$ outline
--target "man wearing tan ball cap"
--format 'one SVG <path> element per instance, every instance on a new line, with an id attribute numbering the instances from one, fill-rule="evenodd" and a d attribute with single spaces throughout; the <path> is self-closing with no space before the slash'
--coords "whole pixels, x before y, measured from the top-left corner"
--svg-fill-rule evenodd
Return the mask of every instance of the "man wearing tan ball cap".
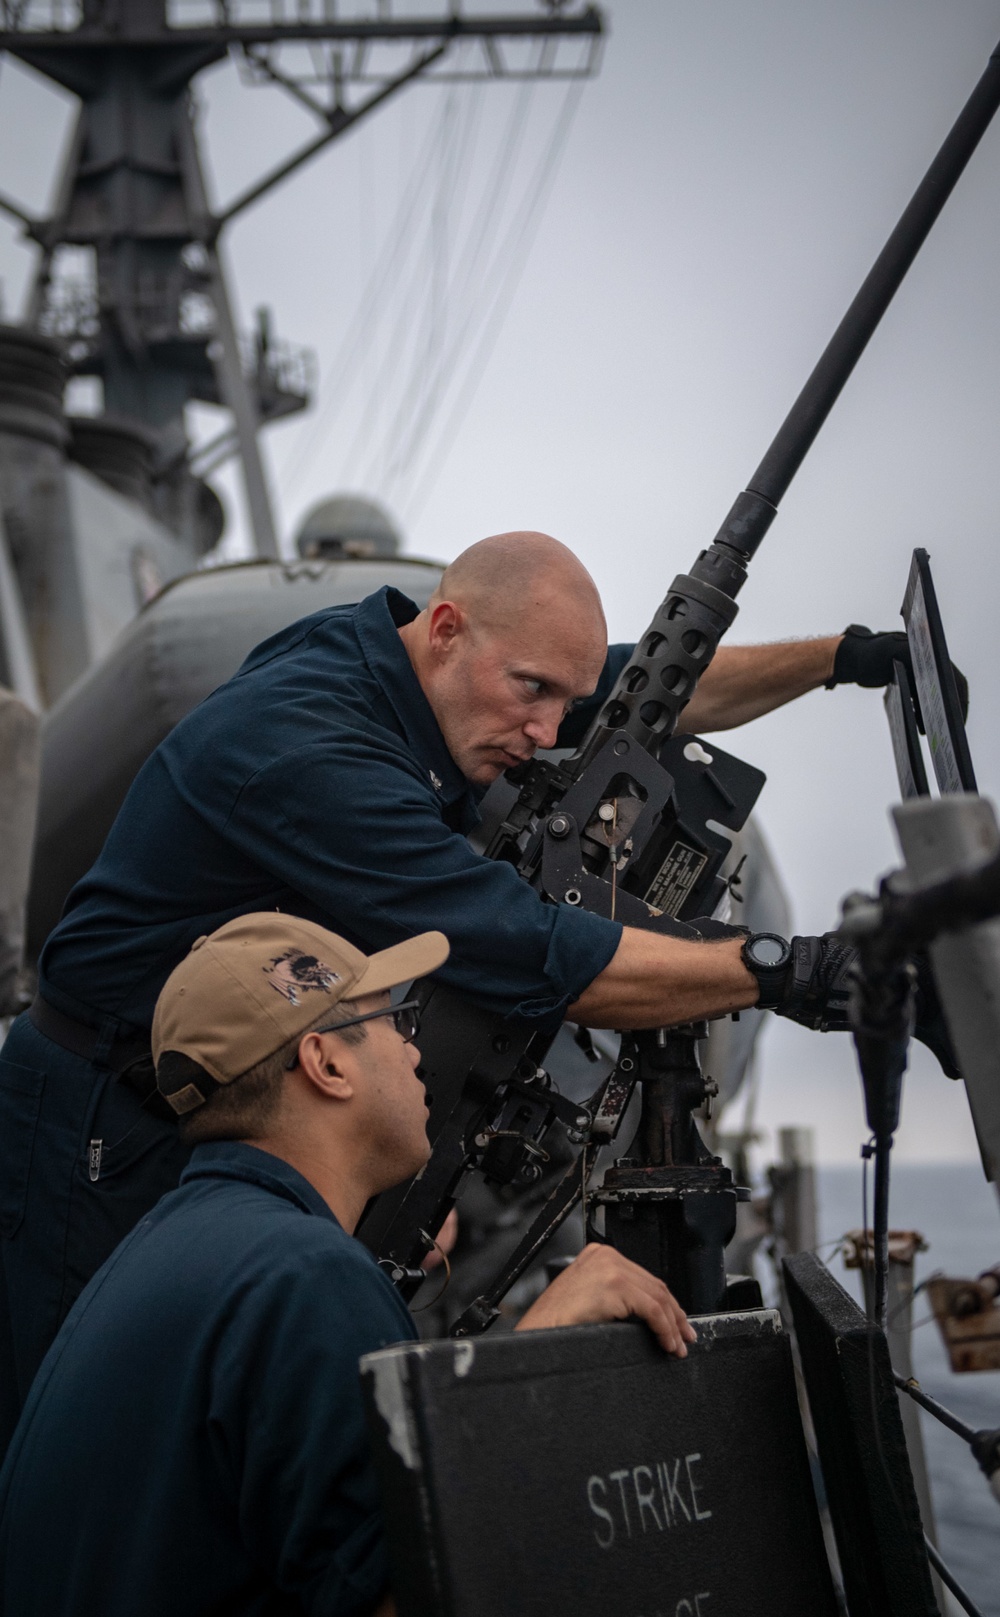
<path id="1" fill-rule="evenodd" d="M 167 979 L 152 1021 L 158 1083 L 193 1150 L 180 1184 L 147 1214 L 83 1291 L 42 1364 L 12 1443 L 0 1490 L 0 1608 L 20 1616 L 162 1617 L 217 1611 L 256 1617 L 294 1610 L 315 1617 L 391 1617 L 382 1529 L 356 1370 L 361 1355 L 417 1334 L 393 1285 L 352 1233 L 368 1198 L 418 1172 L 429 1156 L 415 1004 L 391 1005 L 388 990 L 441 967 L 449 952 L 443 933 L 426 932 L 371 956 L 305 919 L 269 912 L 239 917 L 197 943 Z M 683 1356 L 694 1331 L 663 1284 L 606 1247 L 588 1246 L 524 1315 L 518 1330 L 639 1316 L 667 1350 Z"/>
<path id="2" fill-rule="evenodd" d="M 169 977 L 153 1014 L 152 1044 L 159 1090 L 180 1117 L 204 1103 L 218 1086 L 229 1084 L 341 1002 L 381 994 L 437 970 L 449 956 L 449 945 L 442 932 L 427 932 L 370 956 L 318 925 L 294 916 L 249 914 L 226 924 L 211 936 L 197 939 L 188 955 Z M 171 1089 L 171 1074 L 185 1071 L 180 1055 L 204 1069 L 196 1082 Z"/>

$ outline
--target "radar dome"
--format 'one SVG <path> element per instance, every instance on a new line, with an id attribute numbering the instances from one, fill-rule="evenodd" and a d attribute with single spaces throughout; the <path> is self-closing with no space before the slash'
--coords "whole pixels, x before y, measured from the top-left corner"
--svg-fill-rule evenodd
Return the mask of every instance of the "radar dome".
<path id="1" fill-rule="evenodd" d="M 319 558 L 392 556 L 399 552 L 402 536 L 385 509 L 374 500 L 356 495 L 336 495 L 320 502 L 307 513 L 296 536 L 296 547 L 303 558 Z"/>

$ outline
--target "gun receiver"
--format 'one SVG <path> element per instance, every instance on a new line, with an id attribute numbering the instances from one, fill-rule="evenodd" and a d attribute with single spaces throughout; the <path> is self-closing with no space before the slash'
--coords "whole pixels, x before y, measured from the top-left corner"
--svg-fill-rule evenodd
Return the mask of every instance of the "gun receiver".
<path id="1" fill-rule="evenodd" d="M 517 799 L 498 781 L 484 802 L 484 854 L 509 860 L 546 900 L 573 905 L 674 935 L 719 935 L 719 922 L 684 918 L 711 916 L 726 899 L 719 871 L 730 844 L 713 827 L 741 828 L 765 777 L 713 745 L 675 737 L 678 720 L 737 613 L 736 601 L 752 558 L 777 513 L 778 505 L 1000 104 L 1000 45 L 762 460 L 710 545 L 671 587 L 576 754 L 559 764 L 539 758 L 509 774 Z M 541 1064 L 555 1031 L 504 1019 L 429 981 L 418 987 L 424 1008 L 421 1049 L 430 1102 L 431 1160 L 418 1179 L 379 1198 L 360 1226 L 360 1235 L 411 1295 L 420 1279 L 418 1267 L 467 1172 L 475 1167 L 504 1182 L 537 1177 L 540 1142 L 559 1115 Z M 708 1093 L 696 1067 L 695 1029 L 630 1036 L 630 1083 L 622 1084 L 622 1061 L 609 1083 L 622 1095 L 638 1079 L 647 1103 L 638 1136 L 641 1155 L 605 1178 L 608 1237 L 667 1278 L 684 1306 L 708 1312 L 724 1304 L 724 1249 L 735 1213 L 736 1187 L 698 1137 L 690 1114 Z M 467 1328 L 482 1328 L 496 1312 L 494 1296 Z M 601 1091 L 585 1110 L 595 1119 L 607 1107 Z M 721 1197 L 712 1214 L 694 1215 L 707 1196 Z M 589 1128 L 577 1118 L 573 1130 L 590 1150 Z M 568 1195 L 556 1199 L 563 1218 L 573 1204 Z M 670 1128 L 656 1127 L 656 1116 L 673 1118 Z"/>

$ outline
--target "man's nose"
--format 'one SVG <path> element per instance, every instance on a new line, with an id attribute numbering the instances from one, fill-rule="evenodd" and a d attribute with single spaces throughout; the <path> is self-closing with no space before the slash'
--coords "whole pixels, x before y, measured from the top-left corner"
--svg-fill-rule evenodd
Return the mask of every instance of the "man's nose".
<path id="1" fill-rule="evenodd" d="M 546 749 L 555 747 L 562 715 L 562 704 L 544 716 L 537 713 L 523 725 L 523 733 L 539 748 Z"/>

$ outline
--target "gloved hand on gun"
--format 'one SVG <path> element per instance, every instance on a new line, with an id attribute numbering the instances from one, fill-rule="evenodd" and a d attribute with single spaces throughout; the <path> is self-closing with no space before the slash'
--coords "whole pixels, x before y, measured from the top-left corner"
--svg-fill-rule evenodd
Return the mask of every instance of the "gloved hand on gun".
<path id="1" fill-rule="evenodd" d="M 874 632 L 864 626 L 853 624 L 848 626 L 836 652 L 832 675 L 826 683 L 828 689 L 850 682 L 865 688 L 875 688 L 888 685 L 892 681 L 894 660 L 902 663 L 906 669 L 919 713 L 919 704 L 908 638 L 904 632 Z M 968 718 L 969 688 L 965 675 L 952 663 L 963 719 Z"/>
<path id="2" fill-rule="evenodd" d="M 833 931 L 818 937 L 793 937 L 789 942 L 771 934 L 750 934 L 744 946 L 743 959 L 758 980 L 760 995 L 756 1005 L 817 1031 L 849 1031 L 849 1001 L 859 962 L 858 951 Z M 914 1036 L 932 1051 L 947 1076 L 957 1079 L 961 1076 L 941 1007 L 928 957 L 922 952 L 912 957 L 916 971 Z"/>

